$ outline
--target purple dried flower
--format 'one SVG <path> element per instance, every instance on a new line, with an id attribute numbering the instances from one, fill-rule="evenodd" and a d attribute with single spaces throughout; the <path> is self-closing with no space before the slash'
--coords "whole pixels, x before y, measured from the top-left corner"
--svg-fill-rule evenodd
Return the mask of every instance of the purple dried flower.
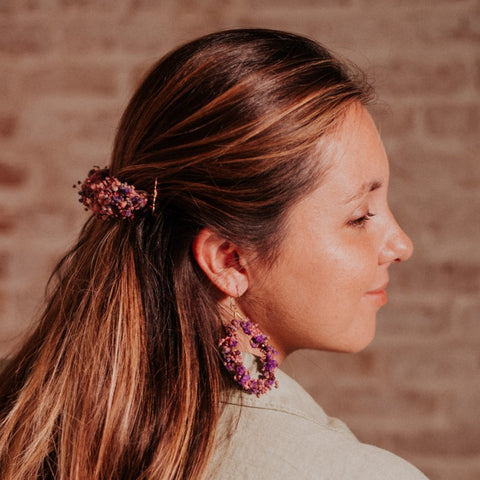
<path id="1" fill-rule="evenodd" d="M 133 186 L 121 182 L 117 178 L 109 176 L 109 168 L 102 169 L 96 167 L 89 172 L 88 178 L 81 185 L 79 193 L 80 197 L 79 201 L 87 208 L 91 210 L 96 218 L 104 220 L 110 217 L 117 218 L 133 218 L 135 211 L 142 210 L 147 206 L 148 200 L 148 194 L 140 193 L 136 192 Z"/>
<path id="2" fill-rule="evenodd" d="M 239 320 L 235 317 L 225 328 L 227 336 L 221 339 L 219 343 L 220 351 L 224 359 L 224 364 L 228 371 L 232 372 L 234 380 L 239 384 L 241 388 L 247 392 L 258 396 L 269 391 L 273 386 L 278 387 L 275 377 L 275 370 L 279 365 L 273 357 L 277 354 L 273 347 L 268 344 L 268 339 L 260 330 L 256 324 L 254 324 L 248 319 Z M 244 367 L 241 353 L 237 350 L 232 350 L 228 347 L 236 346 L 238 343 L 236 336 L 236 331 L 240 327 L 245 334 L 251 336 L 250 342 L 253 347 L 259 349 L 262 353 L 260 359 L 261 365 L 259 379 L 251 378 L 248 370 Z"/>

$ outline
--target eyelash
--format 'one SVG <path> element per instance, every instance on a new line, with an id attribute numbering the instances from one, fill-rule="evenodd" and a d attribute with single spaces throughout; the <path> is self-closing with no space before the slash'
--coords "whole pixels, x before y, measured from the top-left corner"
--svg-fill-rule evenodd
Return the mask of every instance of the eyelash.
<path id="1" fill-rule="evenodd" d="M 368 213 L 356 219 L 349 221 L 347 225 L 358 228 L 364 228 L 369 220 L 373 217 L 375 216 L 375 214 L 370 212 L 368 212 Z"/>

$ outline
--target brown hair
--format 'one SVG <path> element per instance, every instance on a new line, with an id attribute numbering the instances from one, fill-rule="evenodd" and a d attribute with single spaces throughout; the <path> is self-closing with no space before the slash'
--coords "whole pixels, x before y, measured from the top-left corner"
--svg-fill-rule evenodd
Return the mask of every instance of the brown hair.
<path id="1" fill-rule="evenodd" d="M 234 243 L 256 253 L 266 265 L 271 264 L 282 237 L 282 222 L 292 205 L 317 185 L 321 176 L 317 163 L 309 160 L 320 138 L 332 130 L 352 103 L 367 101 L 369 89 L 323 47 L 305 38 L 282 32 L 256 29 L 226 31 L 209 35 L 182 46 L 155 65 L 134 95 L 121 120 L 111 161 L 111 174 L 143 191 L 152 192 L 157 178 L 158 192 L 155 214 L 147 213 L 132 220 L 88 220 L 76 245 L 59 264 L 45 311 L 34 334 L 0 375 L 0 473 L 3 480 L 42 478 L 71 479 L 186 479 L 201 478 L 212 448 L 224 375 L 216 344 L 223 330 L 213 288 L 194 260 L 190 246 L 200 229 L 207 226 Z"/>

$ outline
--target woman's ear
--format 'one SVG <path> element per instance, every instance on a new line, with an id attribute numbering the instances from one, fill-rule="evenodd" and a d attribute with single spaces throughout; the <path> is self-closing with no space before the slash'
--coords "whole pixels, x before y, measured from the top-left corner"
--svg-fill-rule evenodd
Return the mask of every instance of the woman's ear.
<path id="1" fill-rule="evenodd" d="M 233 297 L 237 297 L 245 293 L 248 287 L 248 277 L 247 272 L 244 266 L 246 262 L 237 246 L 207 228 L 203 228 L 194 239 L 192 247 L 194 256 L 198 264 L 213 284 L 221 291 L 227 295 Z"/>

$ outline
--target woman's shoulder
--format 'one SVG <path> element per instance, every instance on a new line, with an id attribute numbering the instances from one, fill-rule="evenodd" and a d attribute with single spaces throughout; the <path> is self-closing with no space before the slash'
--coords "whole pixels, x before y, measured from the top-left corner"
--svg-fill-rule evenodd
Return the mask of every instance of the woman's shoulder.
<path id="1" fill-rule="evenodd" d="M 364 444 L 359 442 L 357 447 L 350 452 L 346 452 L 348 457 L 345 460 L 345 473 L 343 478 L 348 479 L 395 480 L 427 480 L 427 478 L 423 473 L 410 463 L 390 452 L 372 445 Z M 314 476 L 310 478 L 322 478 Z"/>
<path id="2" fill-rule="evenodd" d="M 237 392 L 225 399 L 217 435 L 214 455 L 207 478 L 229 480 L 262 478 L 280 480 L 292 479 L 301 480 L 333 479 L 338 480 L 426 480 L 425 476 L 409 463 L 382 449 L 359 442 L 344 423 L 327 415 L 305 390 L 285 374 L 279 374 L 280 387 L 259 398 Z"/>

